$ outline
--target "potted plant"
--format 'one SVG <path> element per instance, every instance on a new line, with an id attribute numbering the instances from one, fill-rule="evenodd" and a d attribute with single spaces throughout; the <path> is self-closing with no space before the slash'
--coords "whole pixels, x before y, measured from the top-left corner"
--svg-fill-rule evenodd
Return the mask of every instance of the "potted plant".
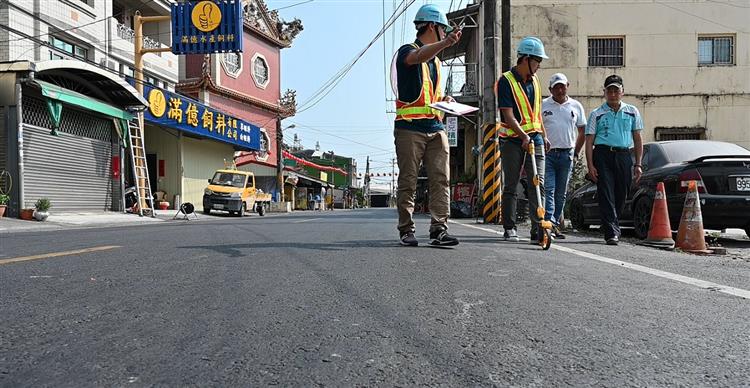
<path id="1" fill-rule="evenodd" d="M 8 195 L 4 194 L 0 194 L 0 217 L 3 217 L 5 213 L 7 207 L 7 203 L 8 203 L 10 198 Z"/>
<path id="2" fill-rule="evenodd" d="M 19 218 L 23 220 L 33 220 L 33 215 L 35 211 L 35 209 L 31 208 L 25 208 L 21 209 L 19 214 Z"/>
<path id="3" fill-rule="evenodd" d="M 33 212 L 33 216 L 36 220 L 41 221 L 45 221 L 49 215 L 48 211 L 51 207 L 51 204 L 48 198 L 41 198 L 37 200 L 35 206 L 36 210 Z"/>

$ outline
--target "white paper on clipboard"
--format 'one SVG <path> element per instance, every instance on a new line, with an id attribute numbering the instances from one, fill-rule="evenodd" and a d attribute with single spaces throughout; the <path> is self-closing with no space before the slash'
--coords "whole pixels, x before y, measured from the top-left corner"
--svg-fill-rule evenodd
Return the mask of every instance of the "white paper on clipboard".
<path id="1" fill-rule="evenodd" d="M 440 101 L 429 105 L 431 106 L 429 107 L 451 114 L 460 116 L 477 111 L 479 108 L 468 105 L 463 104 L 456 102 L 452 102 Z"/>

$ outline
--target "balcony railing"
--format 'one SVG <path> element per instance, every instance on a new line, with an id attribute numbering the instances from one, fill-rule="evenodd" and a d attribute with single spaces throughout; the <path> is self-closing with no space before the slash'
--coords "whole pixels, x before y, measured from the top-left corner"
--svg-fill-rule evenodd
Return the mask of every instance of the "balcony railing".
<path id="1" fill-rule="evenodd" d="M 477 74 L 477 63 L 467 63 L 465 64 L 453 64 L 447 67 L 446 90 L 446 95 L 459 96 L 478 96 L 478 90 L 477 83 L 478 79 Z"/>
<path id="2" fill-rule="evenodd" d="M 134 44 L 135 37 L 135 31 L 123 24 L 118 23 L 116 27 L 117 31 L 117 36 L 122 39 L 126 40 Z M 161 43 L 152 39 L 148 37 L 144 37 L 143 42 L 143 47 L 149 49 L 158 48 L 162 47 Z"/>

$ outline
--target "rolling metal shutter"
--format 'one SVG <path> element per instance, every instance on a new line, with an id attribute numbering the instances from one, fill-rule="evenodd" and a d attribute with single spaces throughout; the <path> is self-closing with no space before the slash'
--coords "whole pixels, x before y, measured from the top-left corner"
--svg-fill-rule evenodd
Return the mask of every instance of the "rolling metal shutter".
<path id="1" fill-rule="evenodd" d="M 113 144 L 113 139 L 117 139 L 112 121 L 67 106 L 63 107 L 59 136 L 50 136 L 51 123 L 43 101 L 35 98 L 24 97 L 23 104 L 24 127 L 23 131 L 24 145 L 24 181 L 25 207 L 32 207 L 36 200 L 43 197 L 49 198 L 55 212 L 89 211 L 103 211 L 112 209 L 113 199 L 113 181 L 111 177 L 111 167 Z"/>

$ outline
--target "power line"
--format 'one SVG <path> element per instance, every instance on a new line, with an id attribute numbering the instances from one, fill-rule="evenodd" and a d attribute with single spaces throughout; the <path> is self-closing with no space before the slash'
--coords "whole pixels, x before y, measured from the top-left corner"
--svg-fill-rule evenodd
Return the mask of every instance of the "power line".
<path id="1" fill-rule="evenodd" d="M 298 109 L 297 113 L 303 112 L 311 108 L 316 105 L 332 91 L 348 73 L 359 60 L 363 57 L 366 52 L 387 30 L 397 19 L 403 13 L 417 0 L 408 0 L 409 2 L 405 3 L 407 0 L 403 0 L 388 21 L 364 49 L 359 52 L 352 61 L 351 61 L 319 88 L 310 98 L 300 105 L 300 109 Z"/>
<path id="2" fill-rule="evenodd" d="M 26 37 L 26 38 L 43 46 L 64 54 L 66 55 L 70 55 L 70 53 L 47 42 L 31 36 L 18 30 L 5 25 L 0 24 L 0 28 L 18 35 Z M 90 64 L 96 67 L 114 74 L 120 76 L 119 72 L 114 71 L 106 66 L 100 64 L 87 58 L 76 57 L 76 60 Z M 140 81 L 134 78 L 130 78 L 135 82 L 144 85 L 153 85 L 148 82 L 144 81 Z"/>
<path id="3" fill-rule="evenodd" d="M 353 67 L 356 63 L 372 45 L 387 29 L 393 23 L 393 19 L 397 11 L 395 10 L 388 22 L 388 26 L 384 25 L 376 36 L 352 61 L 342 69 L 320 88 L 308 100 L 301 104 L 301 109 L 298 110 L 298 114 L 312 107 L 318 103 L 330 93 Z M 410 0 L 410 3 L 401 12 L 403 13 L 415 0 Z M 402 0 L 402 2 L 399 6 L 403 5 L 406 0 Z M 309 103 L 313 100 L 312 104 Z"/>
<path id="4" fill-rule="evenodd" d="M 84 42 L 90 44 L 93 49 L 101 52 L 106 54 L 106 51 L 93 45 L 94 44 L 101 44 L 105 42 L 109 43 L 127 40 L 128 41 L 134 40 L 134 37 L 130 38 L 122 38 L 112 39 L 110 38 L 98 40 L 88 40 Z M 158 36 L 171 35 L 171 30 L 166 32 L 158 33 L 146 35 L 143 35 L 144 38 L 152 38 Z M 54 36 L 62 31 L 55 31 L 40 35 L 35 37 L 36 38 L 46 35 L 52 35 Z M 16 23 L 17 27 L 18 26 L 29 28 L 34 28 L 26 24 Z M 27 40 L 30 38 L 22 37 L 14 40 Z"/>
<path id="5" fill-rule="evenodd" d="M 277 11 L 301 5 L 315 1 L 313 0 L 307 0 L 298 3 L 287 6 L 282 7 L 271 10 L 269 10 L 269 12 L 273 11 Z"/>
<path id="6" fill-rule="evenodd" d="M 750 9 L 750 5 L 748 6 L 739 5 L 721 1 L 713 0 L 705 0 L 707 1 L 728 6 L 745 9 Z"/>
<path id="7" fill-rule="evenodd" d="M 734 30 L 745 33 L 749 33 L 736 27 L 726 25 L 722 23 L 700 16 L 686 11 L 659 1 L 655 1 L 656 3 L 666 7 L 677 11 L 694 17 L 713 24 L 727 28 L 731 30 Z"/>
<path id="8" fill-rule="evenodd" d="M 34 36 L 31 38 L 40 38 L 44 36 L 65 32 L 82 28 L 91 25 L 105 21 L 111 18 L 114 18 L 121 15 L 125 11 L 121 11 L 116 14 L 99 19 L 93 21 L 85 24 L 68 28 L 67 29 L 57 30 Z M 55 26 L 37 16 L 26 12 L 21 8 L 15 7 L 35 19 L 43 22 L 46 24 L 54 27 Z M 21 40 L 32 39 L 23 37 L 25 38 L 21 38 L 11 39 L 7 42 L 12 42 Z M 147 0 L 140 5 L 144 6 L 156 0 Z M 31 26 L 24 25 L 24 27 L 29 27 Z M 97 41 L 100 43 L 102 41 Z"/>
<path id="9" fill-rule="evenodd" d="M 69 31 L 82 28 L 91 25 L 105 21 L 110 18 L 114 17 L 115 15 L 109 16 L 102 19 L 97 20 L 78 26 L 70 28 L 59 30 L 50 31 L 46 33 L 35 36 L 32 38 L 41 38 L 41 37 Z M 12 42 L 29 39 L 29 38 L 21 37 L 23 38 L 9 39 L 8 42 Z M 41 21 L 41 18 L 37 19 Z"/>
<path id="10" fill-rule="evenodd" d="M 379 150 L 391 152 L 391 151 L 383 148 L 360 142 L 340 136 L 332 134 L 326 132 L 313 127 L 309 126 L 299 123 L 293 121 L 292 123 L 299 127 L 309 129 L 333 137 L 337 138 L 356 144 L 360 145 Z"/>

